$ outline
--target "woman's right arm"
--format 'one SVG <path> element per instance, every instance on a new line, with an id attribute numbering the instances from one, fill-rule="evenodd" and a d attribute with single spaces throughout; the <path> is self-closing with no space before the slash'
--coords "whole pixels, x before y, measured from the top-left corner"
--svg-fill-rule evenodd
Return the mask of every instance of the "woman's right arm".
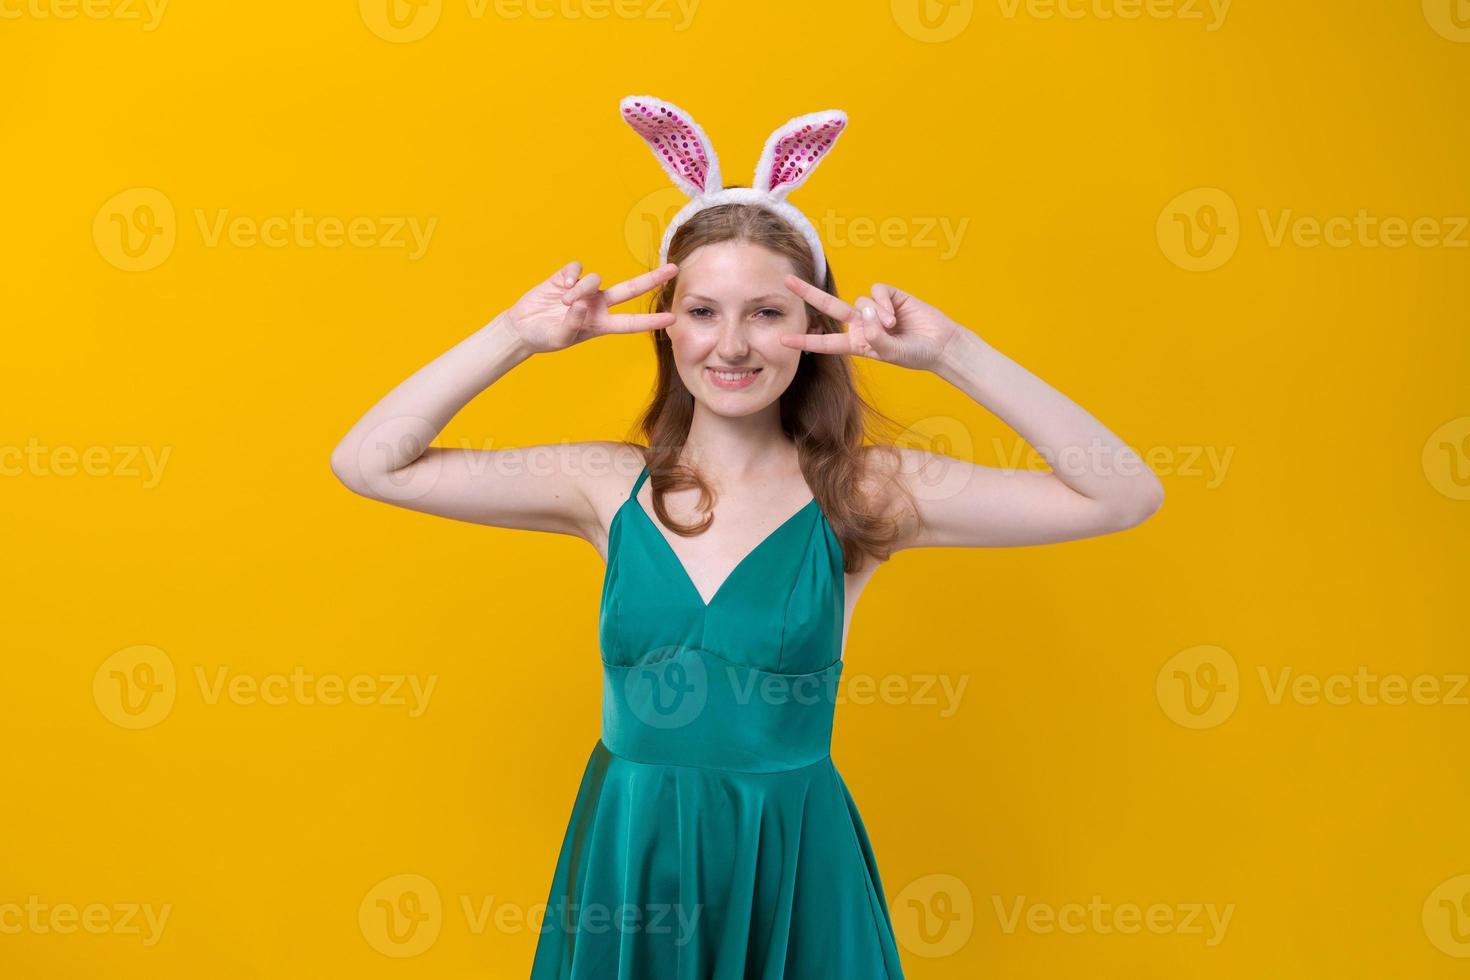
<path id="1" fill-rule="evenodd" d="M 571 534 L 594 540 L 602 524 L 588 492 L 588 481 L 612 465 L 614 443 L 587 443 L 492 450 L 436 448 L 430 443 L 472 398 L 533 354 L 558 350 L 594 336 L 663 328 L 673 321 L 672 314 L 609 314 L 607 309 L 659 286 L 678 271 L 672 264 L 602 291 L 596 273 L 579 278 L 580 263 L 572 262 L 526 294 L 515 305 L 400 383 L 355 423 L 331 453 L 331 470 L 345 486 L 362 496 L 414 510 L 481 524 Z"/>

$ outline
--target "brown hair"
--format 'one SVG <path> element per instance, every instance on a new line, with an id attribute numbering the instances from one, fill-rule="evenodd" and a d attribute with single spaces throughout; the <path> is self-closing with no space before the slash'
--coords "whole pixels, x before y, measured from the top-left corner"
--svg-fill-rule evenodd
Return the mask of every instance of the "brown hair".
<path id="1" fill-rule="evenodd" d="M 876 444 L 874 430 L 901 431 L 900 424 L 877 410 L 858 390 L 848 355 L 812 354 L 801 356 L 794 378 L 778 400 L 782 431 L 796 443 L 802 473 L 842 545 L 845 572 L 856 571 L 866 553 L 886 561 L 899 528 L 896 516 L 877 513 L 875 503 L 884 497 L 873 492 L 886 478 L 908 497 L 889 469 L 876 473 L 862 447 Z M 713 495 L 696 470 L 678 462 L 693 417 L 694 399 L 678 374 L 667 330 L 651 330 L 658 368 L 653 397 L 636 424 L 649 445 L 640 449 L 648 466 L 653 506 L 661 523 L 684 537 L 704 532 L 712 521 Z M 757 244 L 789 259 L 796 275 L 838 296 L 830 263 L 820 280 L 814 275 L 814 257 L 804 238 L 786 220 L 757 205 L 730 202 L 700 211 L 678 228 L 670 243 L 668 261 L 681 263 L 700 246 L 727 241 Z M 698 487 L 704 520 L 684 526 L 673 521 L 663 501 L 664 493 Z M 842 333 L 840 322 L 808 305 L 809 333 Z M 671 310 L 678 277 L 667 281 L 653 298 L 653 313 Z"/>

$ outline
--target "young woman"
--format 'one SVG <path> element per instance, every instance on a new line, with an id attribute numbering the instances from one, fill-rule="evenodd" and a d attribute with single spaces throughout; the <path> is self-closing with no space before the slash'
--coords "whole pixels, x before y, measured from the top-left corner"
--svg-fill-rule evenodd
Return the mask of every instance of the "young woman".
<path id="1" fill-rule="evenodd" d="M 1036 545 L 1114 532 L 1136 525 L 1161 506 L 1161 484 L 1132 451 L 1087 412 L 933 306 L 881 283 L 850 305 L 837 298 L 831 272 L 788 221 L 759 204 L 727 203 L 693 213 L 667 244 L 668 264 L 608 289 L 572 261 L 474 334 L 402 382 L 355 424 L 332 455 L 333 471 L 351 490 L 374 499 L 462 521 L 581 536 L 605 559 L 599 633 L 604 679 L 603 732 L 586 767 L 557 863 L 532 971 L 533 980 L 897 979 L 903 976 L 876 862 L 861 818 L 828 753 L 837 685 L 851 612 L 880 563 L 902 548 Z M 428 444 L 466 403 L 521 362 L 600 336 L 650 331 L 656 358 L 656 390 L 640 421 L 647 446 L 608 440 L 495 452 L 437 448 Z M 870 439 L 877 413 L 857 394 L 850 359 L 854 355 L 939 375 L 1008 423 L 1054 465 L 1051 472 L 997 469 Z M 655 290 L 654 313 L 613 315 L 608 309 Z"/>

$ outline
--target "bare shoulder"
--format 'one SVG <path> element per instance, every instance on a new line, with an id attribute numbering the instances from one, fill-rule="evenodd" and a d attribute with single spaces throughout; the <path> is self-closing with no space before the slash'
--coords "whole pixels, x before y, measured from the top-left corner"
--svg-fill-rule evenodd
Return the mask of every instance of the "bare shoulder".
<path id="1" fill-rule="evenodd" d="M 914 519 L 913 492 L 920 482 L 930 476 L 943 457 L 906 447 L 888 444 L 876 444 L 862 447 L 863 470 L 857 490 L 875 514 L 902 522 Z"/>
<path id="2" fill-rule="evenodd" d="M 875 444 L 863 446 L 860 452 L 861 465 L 853 490 L 866 512 L 880 519 L 897 521 L 901 535 L 913 521 L 912 511 L 905 474 L 917 464 L 906 456 L 902 448 L 890 445 Z M 887 559 L 867 553 L 855 571 L 848 573 L 850 588 L 860 589 Z"/>
<path id="3" fill-rule="evenodd" d="M 632 487 L 645 464 L 645 457 L 640 446 L 624 441 L 605 440 L 578 443 L 581 475 L 580 484 L 597 520 L 586 528 L 583 536 L 605 557 L 608 532 L 613 518 L 631 495 Z"/>
<path id="4" fill-rule="evenodd" d="M 916 546 L 920 541 L 925 522 L 923 512 L 926 500 L 951 495 L 955 488 L 970 482 L 977 468 L 962 460 L 914 447 L 882 444 L 865 447 L 863 491 L 869 500 L 874 513 L 897 523 L 897 534 L 893 544 L 893 552 Z"/>
<path id="5" fill-rule="evenodd" d="M 849 618 L 857 602 L 880 568 L 913 539 L 918 520 L 913 489 L 933 462 L 926 453 L 888 444 L 871 444 L 862 447 L 860 453 L 861 465 L 853 491 L 867 513 L 881 520 L 893 521 L 896 525 L 896 534 L 890 553 L 883 557 L 870 553 L 864 555 L 857 568 L 845 574 L 846 602 Z"/>

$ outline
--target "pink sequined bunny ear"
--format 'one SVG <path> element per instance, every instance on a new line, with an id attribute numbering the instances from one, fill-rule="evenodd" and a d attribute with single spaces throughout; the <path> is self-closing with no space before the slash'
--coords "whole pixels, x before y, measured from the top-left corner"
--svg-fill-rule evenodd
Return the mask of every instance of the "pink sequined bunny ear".
<path id="1" fill-rule="evenodd" d="M 847 114 L 840 110 L 826 110 L 795 117 L 779 128 L 768 138 L 757 166 L 753 186 L 778 199 L 784 199 L 789 193 L 802 185 L 830 151 L 847 124 Z"/>
<path id="2" fill-rule="evenodd" d="M 673 104 L 648 96 L 627 96 L 620 101 L 621 117 L 644 139 L 674 183 L 690 197 L 712 194 L 723 189 L 718 159 L 706 135 L 689 114 Z"/>

